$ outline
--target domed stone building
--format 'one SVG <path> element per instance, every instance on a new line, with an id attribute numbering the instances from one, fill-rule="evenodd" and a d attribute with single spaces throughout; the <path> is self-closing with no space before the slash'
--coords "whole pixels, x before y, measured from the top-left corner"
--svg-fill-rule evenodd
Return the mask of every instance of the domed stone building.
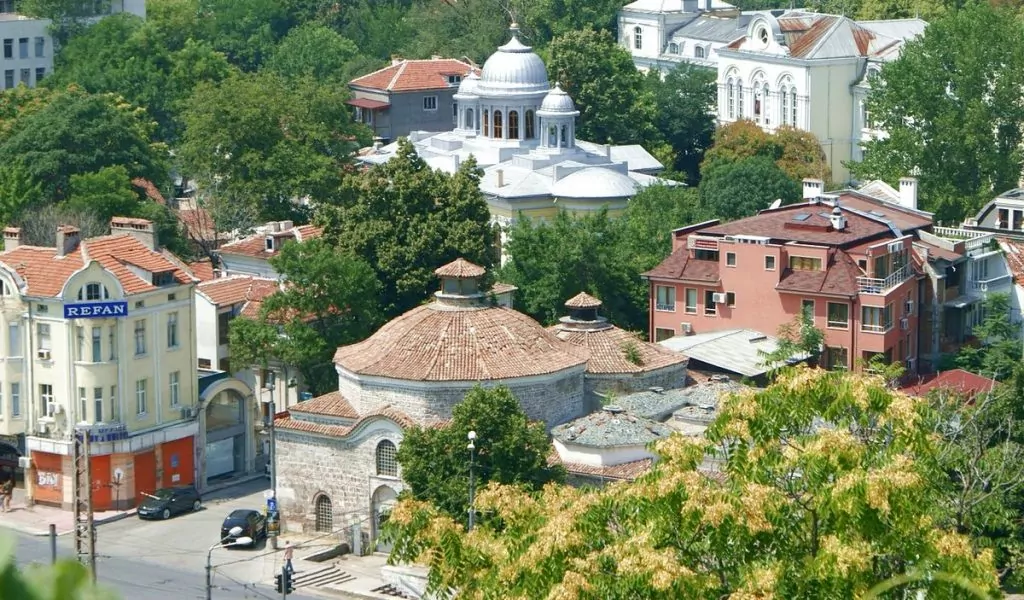
<path id="1" fill-rule="evenodd" d="M 507 227 L 520 213 L 529 218 L 548 218 L 563 209 L 578 213 L 598 210 L 607 206 L 612 213 L 620 212 L 641 187 L 658 182 L 675 184 L 655 177 L 664 166 L 640 145 L 607 146 L 577 140 L 574 121 L 580 114 L 569 95 L 556 83 L 552 86 L 543 60 L 518 38 L 517 29 L 513 24 L 510 40 L 487 59 L 479 76 L 471 72 L 463 78 L 455 95 L 455 130 L 441 133 L 414 131 L 409 136 L 420 156 L 434 168 L 453 172 L 471 155 L 485 171 L 480 185 L 496 222 Z M 360 156 L 360 160 L 368 164 L 382 164 L 397 152 L 397 142 Z"/>

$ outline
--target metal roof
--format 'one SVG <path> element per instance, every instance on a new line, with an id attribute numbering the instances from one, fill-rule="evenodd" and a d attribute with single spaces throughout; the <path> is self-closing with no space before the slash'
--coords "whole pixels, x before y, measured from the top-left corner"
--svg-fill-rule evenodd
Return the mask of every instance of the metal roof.
<path id="1" fill-rule="evenodd" d="M 675 336 L 659 343 L 664 346 L 687 355 L 692 361 L 696 360 L 723 370 L 754 378 L 769 371 L 762 353 L 772 353 L 778 349 L 778 339 L 756 331 L 747 329 L 730 329 L 707 333 L 683 336 Z M 807 357 L 793 357 L 793 360 L 802 360 Z"/>
<path id="2" fill-rule="evenodd" d="M 727 17 L 721 17 L 710 15 L 701 15 L 678 28 L 671 33 L 671 39 L 686 38 L 712 42 L 730 43 L 746 35 L 746 30 L 752 15 L 746 12 L 737 18 Z"/>

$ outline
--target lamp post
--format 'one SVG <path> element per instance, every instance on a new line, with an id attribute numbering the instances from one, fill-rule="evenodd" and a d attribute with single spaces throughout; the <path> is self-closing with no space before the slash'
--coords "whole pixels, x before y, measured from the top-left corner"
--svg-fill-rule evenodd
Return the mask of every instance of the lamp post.
<path id="1" fill-rule="evenodd" d="M 474 470 L 475 446 L 476 432 L 471 430 L 467 435 L 469 441 L 467 448 L 470 454 L 469 473 L 469 498 L 468 521 L 468 530 L 472 532 L 475 522 L 475 512 L 474 507 L 475 485 Z"/>
<path id="2" fill-rule="evenodd" d="M 212 600 L 212 553 L 215 548 L 224 548 L 239 545 L 249 545 L 254 541 L 248 537 L 238 537 L 232 541 L 224 543 L 232 537 L 240 535 L 244 530 L 240 527 L 236 526 L 229 531 L 229 535 L 210 547 L 208 551 L 206 565 L 206 600 Z"/>
<path id="3" fill-rule="evenodd" d="M 274 399 L 274 394 L 276 386 L 276 374 L 272 371 L 268 371 L 264 387 L 270 392 L 269 396 L 268 409 L 265 424 L 265 429 L 269 431 L 270 441 L 270 452 L 271 496 L 274 500 L 274 504 L 276 507 L 277 477 L 276 452 L 276 434 L 274 422 L 275 421 L 276 409 Z M 273 550 L 278 548 L 276 532 L 274 536 L 269 536 Z M 277 514 L 267 515 L 274 519 L 279 518 Z"/>

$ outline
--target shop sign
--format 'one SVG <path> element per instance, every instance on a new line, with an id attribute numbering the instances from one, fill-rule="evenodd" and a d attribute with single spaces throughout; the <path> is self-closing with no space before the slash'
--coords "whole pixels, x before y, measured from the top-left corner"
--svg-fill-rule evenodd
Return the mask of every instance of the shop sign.
<path id="1" fill-rule="evenodd" d="M 107 302 L 101 302 L 66 304 L 64 306 L 64 319 L 89 318 L 123 317 L 127 315 L 127 301 L 111 301 Z"/>

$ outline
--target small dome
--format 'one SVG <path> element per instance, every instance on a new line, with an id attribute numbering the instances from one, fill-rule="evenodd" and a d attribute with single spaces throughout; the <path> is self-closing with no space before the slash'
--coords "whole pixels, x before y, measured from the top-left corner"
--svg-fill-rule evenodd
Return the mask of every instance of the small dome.
<path id="1" fill-rule="evenodd" d="M 521 43 L 513 33 L 512 38 L 487 59 L 483 66 L 481 79 L 477 88 L 479 93 L 484 94 L 534 93 L 547 91 L 550 87 L 545 63 L 530 47 Z"/>
<path id="2" fill-rule="evenodd" d="M 556 83 L 555 86 L 544 98 L 540 108 L 540 113 L 559 114 L 571 114 L 575 116 L 579 114 L 571 97 Z M 541 116 L 549 116 L 545 114 Z"/>
<path id="3" fill-rule="evenodd" d="M 628 176 L 607 168 L 599 167 L 587 167 L 571 174 L 559 180 L 552 186 L 551 193 L 557 198 L 577 198 L 581 199 L 596 198 L 621 198 L 635 196 L 637 189 L 637 184 Z"/>
<path id="4" fill-rule="evenodd" d="M 468 261 L 461 257 L 435 270 L 435 275 L 444 278 L 465 279 L 478 278 L 483 276 L 487 272 L 484 268 Z"/>
<path id="5" fill-rule="evenodd" d="M 602 302 L 596 298 L 584 292 L 581 292 L 564 303 L 566 307 L 572 309 L 595 309 L 602 306 Z"/>
<path id="6" fill-rule="evenodd" d="M 481 77 L 475 73 L 477 72 L 471 70 L 462 80 L 456 94 L 457 97 L 475 97 L 478 85 Z"/>

